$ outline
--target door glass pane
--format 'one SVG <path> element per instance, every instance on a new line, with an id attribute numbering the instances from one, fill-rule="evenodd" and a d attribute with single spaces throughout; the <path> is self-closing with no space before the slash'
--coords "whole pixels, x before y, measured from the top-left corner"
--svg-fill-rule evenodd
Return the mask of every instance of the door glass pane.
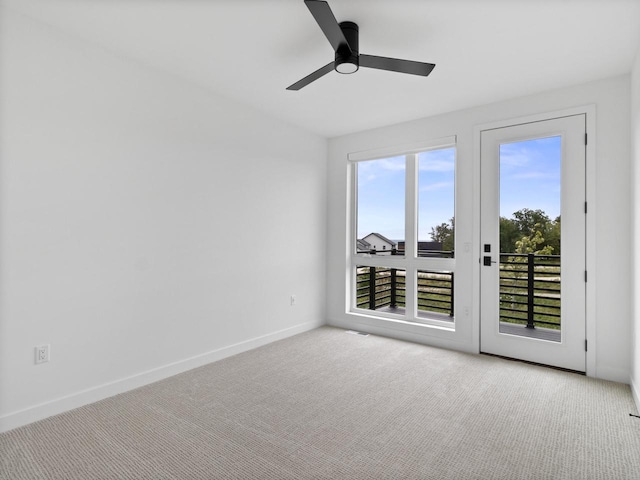
<path id="1" fill-rule="evenodd" d="M 454 258 L 455 172 L 455 148 L 447 148 L 428 151 L 418 154 L 418 235 L 417 256 L 422 257 Z"/>
<path id="2" fill-rule="evenodd" d="M 524 336 L 559 342 L 561 338 L 561 267 L 561 136 L 555 136 L 504 144 L 500 146 L 500 324 L 500 333 Z"/>
<path id="3" fill-rule="evenodd" d="M 361 253 L 369 253 L 379 255 L 394 255 L 398 253 L 398 243 L 404 244 L 405 228 L 405 176 L 406 166 L 405 156 L 358 162 L 357 167 L 357 239 L 356 252 Z"/>

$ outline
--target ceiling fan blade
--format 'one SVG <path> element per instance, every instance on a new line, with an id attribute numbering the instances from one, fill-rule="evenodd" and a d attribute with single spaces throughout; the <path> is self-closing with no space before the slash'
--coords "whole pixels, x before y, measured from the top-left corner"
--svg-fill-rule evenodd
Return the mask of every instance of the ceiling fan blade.
<path id="1" fill-rule="evenodd" d="M 352 50 L 347 41 L 344 34 L 328 4 L 326 1 L 312 0 L 305 0 L 305 3 L 336 53 L 339 50 L 344 53 L 350 55 Z"/>
<path id="2" fill-rule="evenodd" d="M 333 70 L 334 70 L 334 62 L 332 61 L 314 72 L 295 83 L 288 87 L 287 86 L 287 90 L 293 90 L 297 91 L 309 84 L 325 75 Z"/>
<path id="3" fill-rule="evenodd" d="M 359 59 L 359 63 L 361 67 L 365 67 L 417 75 L 428 76 L 436 65 L 434 64 L 399 59 L 360 54 Z"/>

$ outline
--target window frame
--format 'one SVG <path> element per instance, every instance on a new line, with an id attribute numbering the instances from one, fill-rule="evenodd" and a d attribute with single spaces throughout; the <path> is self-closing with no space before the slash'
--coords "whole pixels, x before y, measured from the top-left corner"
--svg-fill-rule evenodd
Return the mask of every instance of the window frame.
<path id="1" fill-rule="evenodd" d="M 427 151 L 454 148 L 454 217 L 457 203 L 455 199 L 457 188 L 457 154 L 456 137 L 452 136 L 401 147 L 388 147 L 367 151 L 347 154 L 349 176 L 351 180 L 348 184 L 348 193 L 350 214 L 348 218 L 348 249 L 349 283 L 347 289 L 349 299 L 347 313 L 355 313 L 381 319 L 407 322 L 413 324 L 442 328 L 455 331 L 455 314 L 450 321 L 443 320 L 436 315 L 429 319 L 418 315 L 418 271 L 425 270 L 455 272 L 456 258 L 418 257 L 418 202 L 419 154 Z M 358 182 L 357 167 L 360 162 L 387 158 L 405 156 L 405 246 L 404 255 L 391 256 L 387 255 L 375 255 L 357 252 L 357 217 Z M 357 308 L 357 267 L 381 267 L 402 269 L 406 271 L 405 286 L 405 307 L 404 314 Z M 457 310 L 455 304 L 455 283 L 454 286 L 454 314 Z M 454 246 L 459 242 L 454 235 Z"/>

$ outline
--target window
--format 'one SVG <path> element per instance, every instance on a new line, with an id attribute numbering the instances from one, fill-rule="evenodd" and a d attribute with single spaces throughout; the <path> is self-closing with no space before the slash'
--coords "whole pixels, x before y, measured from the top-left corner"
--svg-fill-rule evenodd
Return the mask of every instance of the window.
<path id="1" fill-rule="evenodd" d="M 454 227 L 455 223 L 454 204 L 455 195 L 454 190 L 455 148 L 447 148 L 423 152 L 418 155 L 418 243 L 416 251 L 420 257 L 454 257 Z"/>
<path id="2" fill-rule="evenodd" d="M 394 312 L 399 308 L 404 309 L 405 305 L 405 279 L 406 273 L 403 269 L 369 266 L 358 266 L 355 268 L 356 276 L 356 289 L 357 293 L 356 304 L 357 308 L 374 310 L 378 308 L 385 308 L 389 311 Z"/>
<path id="3" fill-rule="evenodd" d="M 402 155 L 391 155 L 381 158 L 366 158 L 366 154 L 351 156 L 353 173 L 352 211 L 353 215 L 351 265 L 353 273 L 351 310 L 381 317 L 450 327 L 454 326 L 455 226 L 455 142 L 443 142 L 436 145 Z"/>
<path id="4" fill-rule="evenodd" d="M 370 245 L 369 252 L 386 250 L 386 245 L 398 245 L 392 239 L 404 238 L 405 226 L 405 182 L 406 172 L 405 157 L 400 157 L 363 161 L 357 164 L 357 241 L 362 240 Z"/>

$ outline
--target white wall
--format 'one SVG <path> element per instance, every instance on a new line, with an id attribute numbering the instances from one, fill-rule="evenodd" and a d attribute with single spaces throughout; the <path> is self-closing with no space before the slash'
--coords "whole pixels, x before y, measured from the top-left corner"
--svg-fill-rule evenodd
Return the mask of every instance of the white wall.
<path id="1" fill-rule="evenodd" d="M 632 358 L 631 385 L 637 407 L 640 411 L 640 193 L 639 189 L 640 185 L 640 44 L 631 75 L 631 126 L 632 164 L 633 174 L 630 175 L 633 200 L 633 208 L 631 218 L 631 223 L 633 227 L 633 283 L 632 298 L 634 299 L 632 315 L 634 326 L 632 340 Z"/>
<path id="2" fill-rule="evenodd" d="M 0 157 L 0 429 L 4 430 L 172 374 L 206 362 L 323 324 L 325 315 L 326 140 L 111 53 L 4 9 L 0 57 Z M 34 366 L 34 345 L 51 344 L 51 362 Z M 289 295 L 297 294 L 297 306 L 290 307 Z"/>
<path id="3" fill-rule="evenodd" d="M 593 183 L 595 191 L 587 194 L 597 202 L 591 208 L 590 218 L 595 220 L 590 249 L 596 256 L 588 260 L 595 271 L 590 277 L 591 285 L 596 285 L 596 298 L 588 300 L 595 311 L 590 313 L 595 319 L 595 332 L 590 331 L 592 367 L 587 370 L 589 375 L 628 383 L 631 357 L 630 286 L 630 187 L 629 114 L 630 78 L 626 75 L 587 84 L 423 119 L 332 139 L 329 145 L 329 213 L 328 294 L 327 311 L 330 324 L 363 330 L 476 353 L 479 347 L 477 283 L 479 248 L 476 198 L 478 186 L 474 180 L 475 156 L 474 127 L 482 124 L 594 104 L 596 109 L 596 159 Z M 348 213 L 346 157 L 348 153 L 422 142 L 457 134 L 457 139 L 456 266 L 456 332 L 386 321 L 348 313 L 345 283 L 349 280 L 347 233 Z M 470 253 L 461 247 L 468 242 L 472 247 Z M 465 306 L 469 309 L 469 316 L 464 316 Z"/>

